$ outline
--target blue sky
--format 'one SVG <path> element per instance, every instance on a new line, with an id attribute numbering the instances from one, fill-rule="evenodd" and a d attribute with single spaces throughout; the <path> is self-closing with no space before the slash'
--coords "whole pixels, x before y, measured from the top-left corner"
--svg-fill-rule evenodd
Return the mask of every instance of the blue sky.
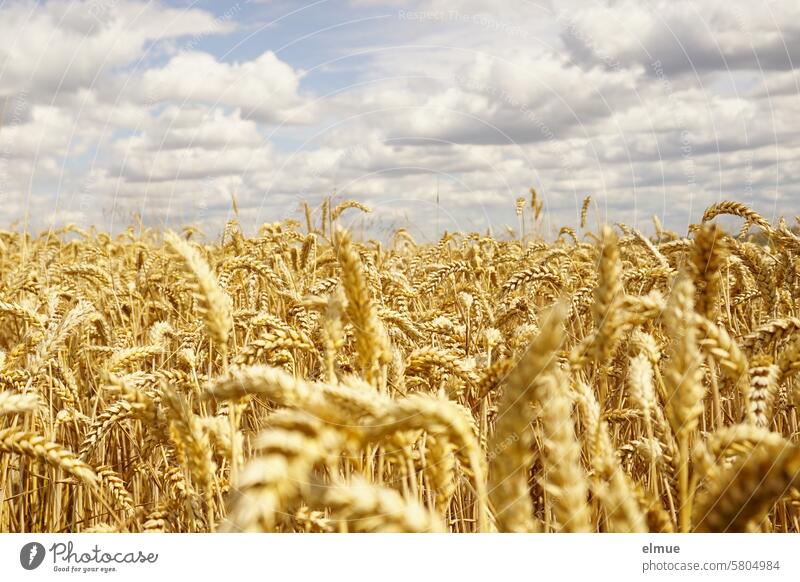
<path id="1" fill-rule="evenodd" d="M 515 225 L 514 200 L 534 185 L 547 204 L 542 231 L 576 223 L 582 198 L 591 193 L 595 202 L 592 221 L 612 220 L 648 229 L 653 214 L 670 227 L 683 232 L 711 202 L 736 197 L 771 218 L 800 214 L 800 138 L 794 129 L 799 107 L 800 5 L 789 1 L 589 2 L 393 1 L 389 0 L 196 2 L 120 0 L 54 1 L 0 0 L 0 194 L 5 222 L 44 228 L 69 223 L 118 230 L 139 213 L 148 224 L 171 226 L 191 222 L 214 234 L 229 217 L 231 195 L 236 195 L 246 227 L 300 215 L 301 199 L 317 205 L 326 194 L 358 199 L 374 209 L 367 226 L 373 232 L 404 225 L 425 239 L 442 229 L 480 230 Z"/>

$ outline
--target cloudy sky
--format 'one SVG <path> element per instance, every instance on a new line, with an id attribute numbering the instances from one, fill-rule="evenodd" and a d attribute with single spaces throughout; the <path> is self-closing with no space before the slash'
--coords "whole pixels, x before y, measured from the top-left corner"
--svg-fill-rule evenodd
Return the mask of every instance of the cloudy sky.
<path id="1" fill-rule="evenodd" d="M 646 228 L 652 215 L 681 231 L 709 204 L 729 197 L 748 203 L 769 217 L 800 214 L 800 76 L 800 3 L 794 0 L 607 1 L 435 0 L 398 2 L 389 0 L 245 1 L 214 2 L 107 0 L 33 2 L 0 0 L 0 204 L 3 228 L 16 221 L 36 229 L 69 223 L 119 230 L 138 213 L 150 225 L 196 224 L 213 233 L 230 217 L 232 193 L 237 197 L 241 220 L 248 228 L 288 216 L 301 217 L 300 200 L 316 204 L 327 194 L 360 200 L 375 208 L 371 228 L 408 227 L 420 237 L 432 237 L 438 228 L 473 230 L 516 223 L 513 201 L 534 185 L 546 202 L 546 224 L 576 223 L 582 198 L 591 193 L 598 215 Z"/>

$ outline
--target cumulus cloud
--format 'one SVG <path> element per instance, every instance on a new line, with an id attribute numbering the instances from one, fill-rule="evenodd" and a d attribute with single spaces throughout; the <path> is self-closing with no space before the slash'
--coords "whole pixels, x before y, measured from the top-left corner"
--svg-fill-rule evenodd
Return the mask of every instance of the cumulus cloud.
<path id="1" fill-rule="evenodd" d="M 240 147 L 259 147 L 265 142 L 259 130 L 258 124 L 251 120 L 242 118 L 240 110 L 236 109 L 229 112 L 217 107 L 204 107 L 188 105 L 183 107 L 171 105 L 147 120 L 146 125 L 137 137 L 127 142 L 149 151 L 174 150 L 194 147 L 210 150 L 219 150 Z"/>
<path id="2" fill-rule="evenodd" d="M 701 2 L 655 0 L 648 2 L 625 1 L 619 2 L 602 2 L 575 10 L 568 4 L 560 8 L 559 17 L 563 29 L 562 38 L 575 59 L 608 66 L 635 64 L 652 73 L 656 62 L 669 74 L 747 69 L 756 70 L 792 70 L 800 60 L 800 5 L 793 2 L 733 2 L 722 0 L 705 0 Z"/>
<path id="3" fill-rule="evenodd" d="M 2 68 L 0 79 L 0 95 L 14 94 L 23 89 L 29 94 L 44 98 L 90 86 L 100 81 L 102 76 L 118 67 L 143 58 L 149 43 L 193 35 L 219 34 L 233 29 L 233 25 L 216 19 L 210 14 L 201 10 L 170 8 L 156 3 L 121 0 L 110 2 L 84 1 L 42 3 L 30 1 L 12 2 L 0 7 L 0 61 Z"/>
<path id="4" fill-rule="evenodd" d="M 301 74 L 282 61 L 270 50 L 250 61 L 229 63 L 221 62 L 208 53 L 188 51 L 176 55 L 163 67 L 149 69 L 143 72 L 138 83 L 139 98 L 150 104 L 162 102 L 198 102 L 214 105 L 226 105 L 240 109 L 243 116 L 265 122 L 303 123 L 309 121 L 311 113 L 310 109 L 302 107 L 303 103 L 298 93 Z"/>
<path id="5" fill-rule="evenodd" d="M 37 105 L 33 107 L 28 118 L 24 122 L 7 126 L 0 134 L 0 147 L 11 159 L 25 158 L 29 159 L 41 156 L 63 156 L 66 152 L 70 142 L 73 138 L 73 125 L 69 112 L 57 107 Z"/>

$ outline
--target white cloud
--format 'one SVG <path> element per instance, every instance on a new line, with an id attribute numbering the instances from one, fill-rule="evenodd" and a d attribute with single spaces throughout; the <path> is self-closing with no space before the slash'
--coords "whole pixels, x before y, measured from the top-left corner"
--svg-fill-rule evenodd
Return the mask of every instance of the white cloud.
<path id="1" fill-rule="evenodd" d="M 303 101 L 298 93 L 301 74 L 275 56 L 274 52 L 268 51 L 253 60 L 234 63 L 220 62 L 209 54 L 197 52 L 183 52 L 174 57 L 162 68 L 152 68 L 143 72 L 138 88 L 139 99 L 149 104 L 165 101 L 181 102 L 189 101 L 240 108 L 245 117 L 251 117 L 263 122 L 273 122 L 302 123 L 310 120 L 311 110 L 303 107 Z"/>
<path id="2" fill-rule="evenodd" d="M 119 0 L 107 3 L 85 0 L 69 2 L 50 1 L 44 4 L 29 1 L 15 2 L 1 8 L 0 29 L 0 95 L 17 93 L 22 89 L 43 99 L 57 94 L 91 86 L 115 68 L 141 58 L 148 43 L 192 35 L 216 34 L 232 30 L 232 24 L 217 21 L 210 13 L 194 9 L 174 9 L 156 3 Z"/>
<path id="3" fill-rule="evenodd" d="M 608 65 L 616 63 L 637 64 L 650 71 L 653 62 L 658 62 L 668 74 L 690 72 L 723 71 L 742 69 L 767 70 L 793 69 L 800 60 L 800 6 L 795 2 L 744 2 L 725 0 L 705 0 L 701 2 L 656 0 L 651 2 L 624 0 L 620 2 L 603 2 L 575 9 L 575 5 L 568 4 L 561 7 L 560 18 L 565 42 L 575 58 Z"/>
<path id="4" fill-rule="evenodd" d="M 272 165 L 269 148 L 227 147 L 223 149 L 196 147 L 187 147 L 175 149 L 150 149 L 146 138 L 137 137 L 124 140 L 120 140 L 115 143 L 115 172 L 129 182 L 145 182 L 209 178 L 243 174 L 252 165 Z"/>
<path id="5" fill-rule="evenodd" d="M 203 148 L 209 150 L 221 150 L 239 147 L 260 147 L 264 141 L 256 122 L 242 118 L 239 108 L 228 113 L 220 108 L 204 107 L 188 105 L 184 107 L 170 105 L 158 114 L 147 120 L 146 127 L 137 140 L 141 147 L 151 151 L 172 150 L 187 148 Z"/>
<path id="6" fill-rule="evenodd" d="M 32 108 L 29 119 L 22 123 L 6 126 L 0 134 L 0 151 L 5 151 L 10 158 L 33 158 L 39 156 L 63 156 L 66 152 L 70 141 L 74 138 L 73 131 L 73 124 L 69 112 L 57 107 L 36 105 Z"/>

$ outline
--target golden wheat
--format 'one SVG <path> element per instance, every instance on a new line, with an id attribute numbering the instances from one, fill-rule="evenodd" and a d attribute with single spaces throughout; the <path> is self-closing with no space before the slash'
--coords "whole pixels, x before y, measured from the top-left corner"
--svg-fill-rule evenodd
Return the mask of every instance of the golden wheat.
<path id="1" fill-rule="evenodd" d="M 385 241 L 361 241 L 339 225 L 348 210 L 370 211 L 361 202 L 326 199 L 318 210 L 306 204 L 303 225 L 292 219 L 263 225 L 251 237 L 232 219 L 217 241 L 195 242 L 193 227 L 179 235 L 140 228 L 115 235 L 69 228 L 39 236 L 1 231 L 0 296 L 0 531 L 175 532 L 249 531 L 297 532 L 685 531 L 800 531 L 798 424 L 800 353 L 799 277 L 800 237 L 782 219 L 774 225 L 745 205 L 726 200 L 707 209 L 685 235 L 667 231 L 656 217 L 654 238 L 625 224 L 585 232 L 591 197 L 583 199 L 578 230 L 565 225 L 551 243 L 539 235 L 544 205 L 534 190 L 513 202 L 520 229 L 506 239 L 482 233 L 446 233 L 432 244 L 420 244 L 404 229 Z M 739 216 L 745 224 L 730 235 L 713 221 L 719 215 Z"/>

